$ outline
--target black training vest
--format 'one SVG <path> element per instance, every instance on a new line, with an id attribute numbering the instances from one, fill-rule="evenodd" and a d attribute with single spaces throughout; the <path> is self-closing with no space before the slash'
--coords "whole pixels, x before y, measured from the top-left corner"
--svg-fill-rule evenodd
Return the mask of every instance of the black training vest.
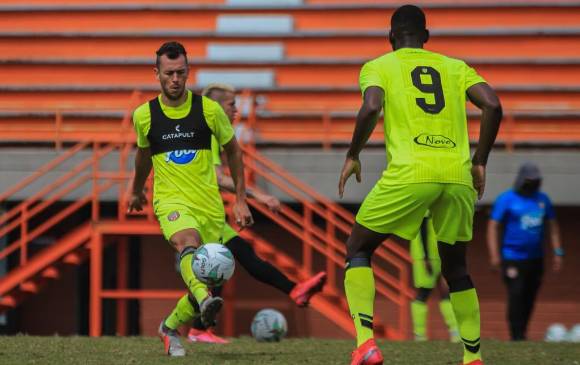
<path id="1" fill-rule="evenodd" d="M 150 143 L 151 154 L 154 155 L 166 152 L 181 150 L 190 150 L 211 149 L 211 137 L 212 133 L 206 122 L 203 111 L 201 95 L 192 94 L 192 103 L 190 111 L 184 118 L 178 119 L 172 119 L 167 117 L 162 110 L 157 96 L 149 102 L 151 121 L 150 129 L 147 137 Z"/>

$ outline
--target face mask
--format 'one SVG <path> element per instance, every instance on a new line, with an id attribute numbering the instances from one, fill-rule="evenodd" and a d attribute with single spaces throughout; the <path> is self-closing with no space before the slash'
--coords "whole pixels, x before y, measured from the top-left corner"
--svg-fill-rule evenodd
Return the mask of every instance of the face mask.
<path id="1" fill-rule="evenodd" d="M 536 179 L 534 180 L 525 180 L 521 186 L 520 191 L 523 195 L 532 195 L 538 192 L 540 188 L 541 184 L 541 180 L 540 179 Z"/>

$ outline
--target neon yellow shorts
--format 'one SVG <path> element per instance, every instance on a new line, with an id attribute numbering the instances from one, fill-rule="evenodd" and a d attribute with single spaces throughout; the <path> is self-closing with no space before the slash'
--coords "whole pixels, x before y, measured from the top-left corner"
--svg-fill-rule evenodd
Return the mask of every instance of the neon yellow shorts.
<path id="1" fill-rule="evenodd" d="M 415 238 L 419 232 L 420 227 L 427 210 L 431 211 L 434 229 L 438 240 L 452 245 L 457 241 L 470 241 L 472 237 L 474 207 L 476 200 L 476 193 L 474 188 L 466 185 L 456 184 L 430 183 L 421 183 L 394 185 L 387 185 L 381 178 L 364 200 L 356 217 L 358 223 L 373 231 L 388 234 L 393 234 L 409 241 Z"/>
<path id="2" fill-rule="evenodd" d="M 440 260 L 432 259 L 430 260 L 432 271 L 429 273 L 426 268 L 425 261 L 423 260 L 414 260 L 412 264 L 414 285 L 415 288 L 424 288 L 433 289 L 435 286 L 440 276 L 441 272 L 441 264 Z"/>
<path id="3" fill-rule="evenodd" d="M 203 243 L 218 243 L 222 242 L 224 226 L 224 217 L 210 217 L 202 211 L 195 209 L 188 205 L 172 202 L 168 203 L 159 203 L 154 205 L 155 214 L 160 224 L 161 229 L 165 238 L 169 241 L 174 234 L 185 229 L 194 229 L 198 231 L 201 237 Z"/>

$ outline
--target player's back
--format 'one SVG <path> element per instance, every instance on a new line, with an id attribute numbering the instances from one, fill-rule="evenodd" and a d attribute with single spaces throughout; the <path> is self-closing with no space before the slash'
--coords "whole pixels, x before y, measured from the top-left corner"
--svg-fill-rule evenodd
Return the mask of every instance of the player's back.
<path id="1" fill-rule="evenodd" d="M 467 88 L 484 80 L 471 68 L 462 61 L 418 48 L 403 48 L 384 55 L 365 64 L 361 72 L 361 87 L 362 91 L 371 86 L 379 86 L 385 91 L 385 140 L 387 151 L 387 169 L 384 174 L 385 182 L 390 184 L 430 182 L 457 183 L 473 186 L 470 171 L 469 140 L 467 129 L 465 104 Z"/>

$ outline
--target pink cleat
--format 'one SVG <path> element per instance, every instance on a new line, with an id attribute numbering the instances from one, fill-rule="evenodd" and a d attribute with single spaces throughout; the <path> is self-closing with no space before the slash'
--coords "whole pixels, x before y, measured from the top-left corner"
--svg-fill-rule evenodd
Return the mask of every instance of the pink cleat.
<path id="1" fill-rule="evenodd" d="M 199 330 L 191 328 L 188 334 L 187 338 L 189 342 L 213 343 L 214 344 L 228 344 L 229 341 L 220 337 L 216 335 L 209 329 L 205 330 Z"/>
<path id="2" fill-rule="evenodd" d="M 303 307 L 307 306 L 312 296 L 321 291 L 326 282 L 327 278 L 327 274 L 324 272 L 320 272 L 314 276 L 298 284 L 294 287 L 290 293 L 290 297 L 299 307 Z"/>
<path id="3" fill-rule="evenodd" d="M 483 361 L 479 359 L 477 360 L 475 360 L 470 362 L 466 364 L 459 364 L 462 365 L 484 365 Z"/>
<path id="4" fill-rule="evenodd" d="M 354 351 L 352 353 L 352 358 L 351 365 L 382 365 L 384 360 L 380 350 L 376 345 L 374 339 L 369 339 L 360 346 Z"/>

